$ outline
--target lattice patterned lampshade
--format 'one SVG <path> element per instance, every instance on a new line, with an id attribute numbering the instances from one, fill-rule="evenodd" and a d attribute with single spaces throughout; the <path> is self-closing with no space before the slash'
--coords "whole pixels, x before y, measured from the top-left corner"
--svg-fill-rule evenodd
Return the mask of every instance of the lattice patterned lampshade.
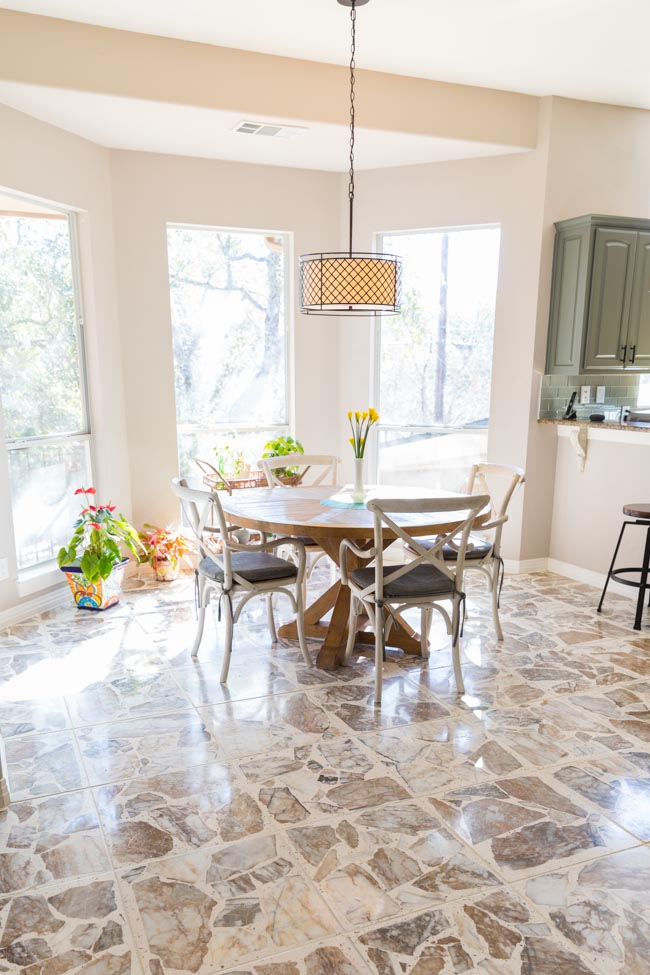
<path id="1" fill-rule="evenodd" d="M 402 269 L 401 260 L 393 255 L 352 252 L 335 253 L 328 253 L 303 255 L 300 259 L 300 304 L 302 313 L 323 315 L 354 314 L 367 316 L 398 313 L 401 300 L 401 283 Z"/>

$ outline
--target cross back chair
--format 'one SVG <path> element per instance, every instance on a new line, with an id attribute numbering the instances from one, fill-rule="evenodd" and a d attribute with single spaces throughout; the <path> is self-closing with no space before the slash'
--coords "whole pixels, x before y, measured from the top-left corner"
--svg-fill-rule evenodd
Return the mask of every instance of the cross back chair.
<path id="1" fill-rule="evenodd" d="M 305 548 L 298 540 L 287 537 L 277 538 L 257 544 L 241 544 L 229 532 L 218 493 L 190 487 L 185 479 L 173 478 L 172 489 L 179 499 L 195 535 L 199 551 L 199 562 L 195 572 L 197 591 L 198 623 L 194 642 L 191 651 L 193 657 L 197 656 L 203 633 L 206 610 L 214 593 L 219 598 L 219 612 L 225 603 L 226 639 L 220 682 L 226 684 L 232 651 L 234 625 L 238 620 L 245 605 L 255 596 L 264 596 L 266 600 L 268 625 L 273 642 L 277 641 L 273 610 L 272 598 L 275 593 L 282 593 L 288 597 L 296 614 L 299 643 L 305 663 L 312 666 L 305 638 L 303 611 L 303 583 L 306 561 Z M 222 551 L 218 554 L 207 549 L 205 542 L 205 529 L 212 516 L 215 520 L 223 541 Z M 295 551 L 295 562 L 270 554 L 281 546 L 291 546 Z M 235 607 L 233 603 L 234 597 L 241 597 Z"/>
<path id="2" fill-rule="evenodd" d="M 263 458 L 258 463 L 264 472 L 269 487 L 289 488 L 301 485 L 308 472 L 312 472 L 309 482 L 309 486 L 327 485 L 336 486 L 339 459 L 333 455 L 315 455 L 292 454 L 277 457 Z M 307 567 L 305 575 L 305 589 L 316 565 L 326 554 L 321 547 L 312 537 L 300 536 L 299 540 L 304 544 L 307 556 Z M 279 469 L 300 468 L 289 483 L 276 473 Z"/>
<path id="3" fill-rule="evenodd" d="M 498 642 L 504 639 L 499 616 L 500 597 L 504 579 L 504 563 L 501 553 L 502 528 L 508 520 L 508 508 L 515 493 L 525 482 L 524 470 L 516 466 L 483 463 L 473 465 L 468 479 L 467 494 L 481 493 L 489 496 L 490 520 L 470 536 L 465 555 L 465 571 L 476 570 L 487 578 L 491 598 L 493 622 Z M 442 559 L 451 565 L 457 562 L 458 544 L 456 539 L 452 539 L 442 548 Z M 427 548 L 435 542 L 430 539 L 421 539 L 420 545 Z M 413 556 L 412 546 L 407 545 L 407 556 Z"/>
<path id="4" fill-rule="evenodd" d="M 403 611 L 413 607 L 421 609 L 421 646 L 423 658 L 429 657 L 428 632 L 433 610 L 441 614 L 452 637 L 453 664 L 458 694 L 465 693 L 460 658 L 461 612 L 465 597 L 462 587 L 466 547 L 474 520 L 491 499 L 486 495 L 469 495 L 460 497 L 413 500 L 372 499 L 366 506 L 374 514 L 374 545 L 371 551 L 360 550 L 351 540 L 344 539 L 340 548 L 341 579 L 351 590 L 349 625 L 345 661 L 349 661 L 355 642 L 358 616 L 362 610 L 368 615 L 375 633 L 375 705 L 381 704 L 383 660 L 386 640 L 392 626 L 399 621 Z M 461 523 L 451 532 L 441 535 L 428 547 L 395 522 L 392 514 L 447 513 L 462 517 Z M 411 548 L 414 558 L 405 564 L 383 566 L 386 530 L 392 541 L 395 535 Z M 362 558 L 374 557 L 374 566 L 348 572 L 346 557 L 348 551 Z M 441 554 L 443 547 L 455 538 L 458 558 L 453 569 L 445 564 Z M 451 600 L 451 614 L 439 604 Z"/>

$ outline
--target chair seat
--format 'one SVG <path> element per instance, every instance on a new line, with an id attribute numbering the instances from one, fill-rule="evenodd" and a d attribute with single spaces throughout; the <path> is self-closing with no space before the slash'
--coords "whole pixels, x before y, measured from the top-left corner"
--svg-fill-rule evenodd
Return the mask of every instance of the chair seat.
<path id="1" fill-rule="evenodd" d="M 232 571 L 251 583 L 271 581 L 278 579 L 295 578 L 298 572 L 297 568 L 293 563 L 265 552 L 234 552 L 231 557 Z M 211 557 L 205 557 L 199 564 L 199 573 L 216 582 L 223 582 L 224 576 L 223 570 Z"/>
<path id="2" fill-rule="evenodd" d="M 295 539 L 300 542 L 307 547 L 320 547 L 317 541 L 311 537 L 307 536 L 296 536 Z"/>
<path id="3" fill-rule="evenodd" d="M 431 565 L 419 565 L 410 571 L 384 587 L 384 595 L 388 597 L 403 598 L 411 598 L 454 593 L 455 589 L 454 581 L 446 576 L 442 571 Z M 364 589 L 371 585 L 375 578 L 375 568 L 363 568 L 355 570 L 350 574 L 350 578 L 357 587 Z M 400 568 L 405 566 L 391 565 L 384 567 L 384 579 Z"/>
<path id="4" fill-rule="evenodd" d="M 490 554 L 492 549 L 491 543 L 479 538 L 470 538 L 465 555 L 465 560 L 479 560 L 484 558 Z M 458 552 L 451 545 L 447 544 L 442 547 L 443 560 L 448 561 L 457 561 Z M 430 538 L 416 539 L 421 547 L 427 551 L 431 549 L 435 543 L 435 540 Z M 417 554 L 412 546 L 408 545 L 406 546 L 413 554 Z"/>

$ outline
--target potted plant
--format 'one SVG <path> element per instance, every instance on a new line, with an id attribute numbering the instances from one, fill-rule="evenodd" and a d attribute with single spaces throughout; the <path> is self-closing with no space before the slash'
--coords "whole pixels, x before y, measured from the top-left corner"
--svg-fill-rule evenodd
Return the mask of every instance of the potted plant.
<path id="1" fill-rule="evenodd" d="M 289 436 L 281 436 L 277 438 L 269 441 L 265 444 L 263 449 L 262 458 L 282 456 L 293 454 L 304 454 L 304 449 L 301 442 Z M 290 484 L 295 482 L 300 479 L 297 474 L 298 468 L 294 467 L 276 468 L 274 472 L 279 479 Z"/>
<path id="2" fill-rule="evenodd" d="M 250 464 L 246 461 L 244 450 L 237 446 L 236 442 L 232 441 L 225 441 L 227 442 L 217 445 L 214 449 L 217 461 L 217 469 L 224 476 L 228 478 L 246 478 L 250 472 Z"/>
<path id="3" fill-rule="evenodd" d="M 115 505 L 94 505 L 96 490 L 93 486 L 75 490 L 75 495 L 84 494 L 85 505 L 73 526 L 74 530 L 68 546 L 60 549 L 57 559 L 59 566 L 65 575 L 78 608 L 82 609 L 103 610 L 119 602 L 123 575 L 128 558 L 123 555 L 121 545 L 137 557 L 141 545 L 136 531 L 121 514 L 115 514 Z"/>
<path id="4" fill-rule="evenodd" d="M 157 580 L 166 582 L 175 580 L 178 576 L 182 559 L 191 565 L 187 555 L 189 548 L 187 540 L 181 531 L 177 530 L 171 526 L 164 528 L 145 524 L 143 531 L 139 533 L 139 538 L 144 550 L 138 557 L 141 564 L 147 563 L 152 566 Z"/>

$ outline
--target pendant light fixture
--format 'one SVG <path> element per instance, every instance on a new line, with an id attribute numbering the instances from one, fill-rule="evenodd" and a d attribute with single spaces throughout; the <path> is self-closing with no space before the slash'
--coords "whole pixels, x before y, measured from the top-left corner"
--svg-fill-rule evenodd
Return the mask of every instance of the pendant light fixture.
<path id="1" fill-rule="evenodd" d="M 309 254 L 300 256 L 300 305 L 302 314 L 347 316 L 376 316 L 382 314 L 394 314 L 400 312 L 402 264 L 396 255 L 353 251 L 355 115 L 355 78 L 356 8 L 366 4 L 370 0 L 338 0 L 339 4 L 351 8 L 350 113 L 350 158 L 348 195 L 349 201 L 349 246 L 347 251 Z"/>

